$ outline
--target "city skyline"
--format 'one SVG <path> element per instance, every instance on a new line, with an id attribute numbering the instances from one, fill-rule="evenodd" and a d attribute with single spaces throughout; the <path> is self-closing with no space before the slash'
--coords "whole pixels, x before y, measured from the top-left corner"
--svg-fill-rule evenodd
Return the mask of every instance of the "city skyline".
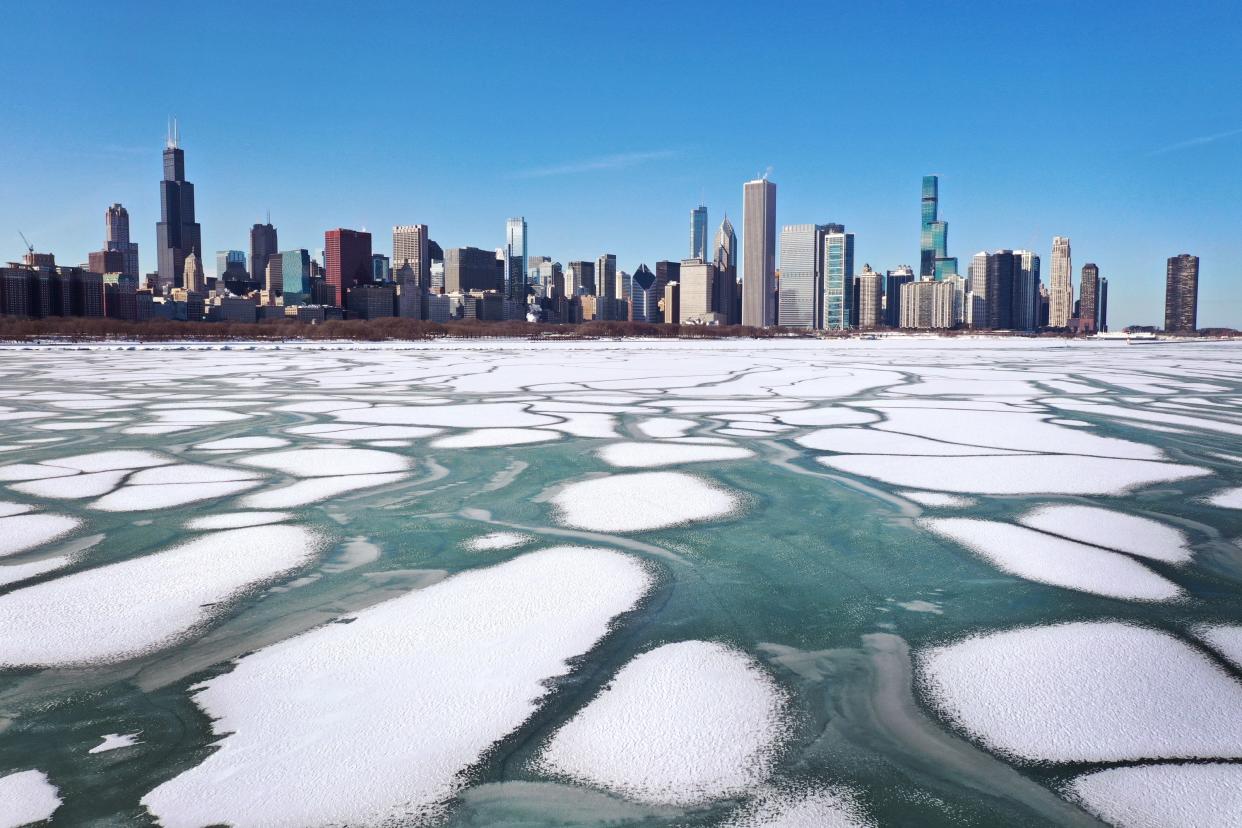
<path id="1" fill-rule="evenodd" d="M 4 178 L 21 197 L 0 204 L 0 259 L 20 258 L 19 229 L 64 262 L 80 262 L 100 246 L 97 214 L 112 202 L 127 206 L 144 273 L 154 270 L 156 201 L 151 188 L 152 156 L 169 114 L 179 115 L 203 233 L 202 258 L 210 275 L 216 250 L 246 248 L 246 230 L 271 211 L 286 247 L 317 250 L 328 227 L 367 228 L 377 251 L 389 251 L 391 226 L 424 222 L 442 246 L 502 246 L 496 228 L 509 216 L 524 215 L 535 233 L 529 253 L 568 262 L 615 250 L 621 271 L 684 254 L 687 212 L 702 203 L 711 217 L 743 215 L 738 184 L 770 164 L 781 189 L 778 225 L 832 219 L 857 233 L 856 261 L 883 271 L 920 263 L 912 193 L 922 175 L 940 175 L 940 213 L 953 224 L 948 252 L 961 262 L 977 250 L 1030 249 L 1051 262 L 1050 238 L 1064 234 L 1113 281 L 1113 324 L 1161 324 L 1166 257 L 1186 249 L 1201 256 L 1202 326 L 1239 325 L 1242 303 L 1234 264 L 1242 255 L 1233 228 L 1242 223 L 1239 177 L 1242 141 L 1230 116 L 1194 78 L 1214 70 L 1227 90 L 1240 71 L 1225 60 L 1214 24 L 1231 6 L 1203 4 L 1168 21 L 1154 4 L 1134 9 L 1125 30 L 1049 26 L 1054 14 L 980 8 L 953 21 L 913 10 L 851 10 L 832 24 L 858 32 L 885 31 L 896 47 L 929 33 L 945 37 L 982 33 L 1003 23 L 1030 38 L 1021 60 L 989 50 L 939 55 L 937 109 L 954 111 L 958 125 L 929 132 L 902 127 L 930 117 L 931 103 L 915 100 L 920 83 L 909 68 L 876 66 L 838 90 L 845 98 L 831 109 L 876 127 L 823 133 L 825 114 L 811 104 L 793 111 L 781 74 L 842 72 L 858 52 L 782 59 L 781 71 L 743 56 L 719 66 L 715 81 L 752 109 L 746 118 L 729 112 L 730 129 L 703 135 L 662 117 L 683 102 L 681 81 L 664 90 L 652 77 L 690 77 L 680 49 L 655 49 L 656 59 L 624 72 L 590 65 L 572 73 L 541 58 L 496 79 L 490 62 L 458 68 L 424 89 L 426 125 L 390 109 L 383 127 L 368 115 L 413 75 L 445 61 L 444 48 L 430 41 L 405 63 L 381 54 L 360 69 L 332 57 L 293 72 L 277 63 L 288 47 L 246 48 L 249 36 L 215 38 L 231 19 L 227 5 L 198 17 L 175 9 L 157 19 L 138 8 L 107 12 L 142 35 L 134 55 L 104 74 L 94 70 L 106 54 L 91 32 L 103 10 L 11 9 L 7 16 L 30 35 L 17 46 L 19 59 L 34 42 L 64 43 L 64 60 L 36 72 L 33 57 L 0 95 L 14 112 L 84 123 L 116 102 L 119 76 L 125 117 L 94 118 L 91 130 L 9 130 L 0 140 L 3 157 L 17 159 Z M 505 142 L 482 131 L 440 137 L 433 115 L 455 100 L 481 100 L 517 87 L 545 104 L 556 129 Z M 482 45 L 541 27 L 548 39 L 593 31 L 624 39 L 638 26 L 617 10 L 566 10 L 559 20 L 537 13 L 526 18 L 498 9 L 499 19 L 477 32 Z M 1050 92 L 1060 94 L 1058 115 L 1083 126 L 1093 117 L 1110 124 L 1108 131 L 1051 129 L 1041 120 L 987 139 L 969 123 L 1017 105 L 1048 114 Z M 775 35 L 802 42 L 828 23 L 779 13 L 725 16 L 715 43 L 729 51 L 760 21 Z M 1195 67 L 1169 67 L 1152 53 L 1165 36 L 1194 34 L 1202 47 Z M 165 76 L 136 71 L 156 58 L 155 41 L 174 32 L 185 44 L 185 70 Z M 654 45 L 670 43 L 698 28 L 694 9 L 677 9 L 641 36 Z M 570 117 L 604 90 L 609 129 L 579 127 Z M 286 19 L 291 43 L 312 43 L 331 32 L 325 21 Z M 349 24 L 364 32 L 403 25 L 409 13 L 365 14 Z M 433 7 L 420 11 L 420 26 L 461 24 L 461 13 Z M 1174 116 L 1187 108 L 1210 114 L 1192 121 Z M 1058 56 L 1074 56 L 1074 71 L 1057 67 Z M 1083 48 L 1103 36 L 1114 49 Z M 248 82 L 265 76 L 262 97 Z M 241 141 L 233 122 L 249 124 Z"/>

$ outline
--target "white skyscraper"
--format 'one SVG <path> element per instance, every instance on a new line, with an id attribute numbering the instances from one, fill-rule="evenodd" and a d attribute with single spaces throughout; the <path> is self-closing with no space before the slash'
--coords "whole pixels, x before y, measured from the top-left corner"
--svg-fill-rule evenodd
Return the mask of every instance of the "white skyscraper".
<path id="1" fill-rule="evenodd" d="M 822 274 L 823 227 L 815 224 L 784 225 L 780 237 L 780 259 L 779 322 L 781 326 L 806 329 L 822 328 L 820 316 L 823 289 Z"/>
<path id="2" fill-rule="evenodd" d="M 430 251 L 427 224 L 393 226 L 393 250 L 391 265 L 393 272 L 400 271 L 403 266 L 408 263 L 412 269 L 417 284 L 425 288 L 429 286 L 430 278 Z"/>
<path id="3" fill-rule="evenodd" d="M 776 249 L 776 185 L 765 177 L 744 183 L 743 238 L 742 325 L 758 327 L 770 326 L 776 323 L 775 277 Z"/>
<path id="4" fill-rule="evenodd" d="M 1049 326 L 1053 328 L 1063 328 L 1068 326 L 1073 313 L 1073 294 L 1070 238 L 1057 236 L 1053 240 L 1051 280 L 1049 295 Z"/>

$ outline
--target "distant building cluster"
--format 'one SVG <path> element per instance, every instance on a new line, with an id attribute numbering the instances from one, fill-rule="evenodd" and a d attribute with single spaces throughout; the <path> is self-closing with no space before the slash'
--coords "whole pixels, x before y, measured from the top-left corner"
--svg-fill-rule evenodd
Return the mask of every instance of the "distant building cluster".
<path id="1" fill-rule="evenodd" d="M 214 276 L 206 276 L 193 184 L 186 180 L 184 151 L 174 124 L 164 148 L 155 272 L 140 276 L 138 245 L 130 240 L 129 214 L 120 203 L 107 207 L 104 246 L 79 267 L 61 267 L 28 244 L 23 260 L 0 269 L 0 314 L 25 317 L 90 316 L 136 321 L 151 319 L 247 322 L 286 319 L 310 322 L 397 317 L 443 322 L 457 319 L 573 323 L 596 320 L 688 325 L 737 325 L 831 331 L 894 329 L 1061 330 L 1087 334 L 1108 330 L 1108 281 L 1094 262 L 1082 266 L 1076 299 L 1069 237 L 1053 238 L 1050 281 L 1042 282 L 1040 256 L 1030 250 L 1002 249 L 974 254 L 964 274 L 948 251 L 948 222 L 940 217 L 938 176 L 924 176 L 921 186 L 920 264 L 878 272 L 866 264 L 855 270 L 855 236 L 841 223 L 786 224 L 776 231 L 776 184 L 764 176 L 743 185 L 742 245 L 727 215 L 712 235 L 705 204 L 691 210 L 688 256 L 620 271 L 615 254 L 566 264 L 530 254 L 529 229 L 523 216 L 507 220 L 503 248 L 440 248 L 424 223 L 393 226 L 391 256 L 375 251 L 368 231 L 342 228 L 327 230 L 318 259 L 306 248 L 281 249 L 271 218 L 250 228 L 249 250 L 216 251 Z M 1183 253 L 1168 260 L 1164 328 L 1174 333 L 1196 330 L 1199 260 Z"/>

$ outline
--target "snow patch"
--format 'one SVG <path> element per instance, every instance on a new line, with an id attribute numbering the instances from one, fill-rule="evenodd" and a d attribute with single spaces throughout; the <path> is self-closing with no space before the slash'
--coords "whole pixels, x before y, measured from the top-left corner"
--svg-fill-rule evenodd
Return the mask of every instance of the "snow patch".
<path id="1" fill-rule="evenodd" d="M 1181 531 L 1150 519 L 1092 506 L 1059 504 L 1044 506 L 1026 514 L 1019 520 L 1023 525 L 1083 542 L 1169 563 L 1183 563 L 1190 560 L 1192 554 L 1186 537 Z"/>
<path id="2" fill-rule="evenodd" d="M 748 449 L 735 446 L 672 444 L 664 442 L 619 442 L 602 447 L 597 453 L 603 461 L 615 467 L 628 468 L 649 468 L 698 462 L 740 460 L 753 457 L 754 453 Z"/>
<path id="3" fill-rule="evenodd" d="M 32 513 L 0 518 L 0 557 L 16 554 L 56 540 L 70 533 L 83 524 L 81 519 L 60 514 Z"/>
<path id="4" fill-rule="evenodd" d="M 477 448 L 528 444 L 560 439 L 560 434 L 551 431 L 521 428 L 485 428 L 446 436 L 433 441 L 430 445 L 435 448 Z"/>
<path id="5" fill-rule="evenodd" d="M 1237 828 L 1242 825 L 1242 764 L 1208 763 L 1204 764 L 1161 764 L 1114 768 L 1085 774 L 1074 779 L 1067 788 L 1067 793 L 1089 811 L 1108 823 L 1123 828 L 1203 828 L 1210 825 L 1219 828 Z"/>
<path id="6" fill-rule="evenodd" d="M 626 532 L 650 530 L 727 516 L 736 511 L 742 502 L 740 497 L 699 477 L 677 472 L 644 472 L 635 474 L 613 475 L 568 484 L 550 500 L 557 509 L 557 519 L 564 524 L 576 528 L 605 532 Z"/>
<path id="7" fill-rule="evenodd" d="M 29 770 L 0 777 L 0 828 L 18 828 L 50 819 L 61 804 L 57 789 L 43 772 L 36 770 Z"/>

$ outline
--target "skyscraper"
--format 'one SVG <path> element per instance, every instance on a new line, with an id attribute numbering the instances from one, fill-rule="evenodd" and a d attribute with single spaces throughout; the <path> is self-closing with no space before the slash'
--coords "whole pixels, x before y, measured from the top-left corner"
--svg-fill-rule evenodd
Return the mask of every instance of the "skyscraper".
<path id="1" fill-rule="evenodd" d="M 1049 292 L 1049 316 L 1048 325 L 1052 328 L 1067 328 L 1073 312 L 1074 298 L 1072 280 L 1072 269 L 1070 239 L 1066 237 L 1056 236 L 1053 240 L 1051 281 Z"/>
<path id="2" fill-rule="evenodd" d="M 1035 330 L 1039 325 L 1040 257 L 1032 251 L 1018 250 L 1013 252 L 1016 259 L 1014 266 L 1014 280 L 1012 292 L 1011 313 L 1012 327 L 1016 330 Z"/>
<path id="3" fill-rule="evenodd" d="M 191 250 L 186 256 L 183 262 L 183 272 L 182 285 L 188 291 L 203 293 L 205 289 L 205 278 L 200 258 L 195 250 Z"/>
<path id="4" fill-rule="evenodd" d="M 1107 312 L 1108 308 L 1108 279 L 1105 277 L 1101 277 L 1099 286 L 1098 315 L 1098 330 L 1102 332 L 1108 332 Z"/>
<path id="5" fill-rule="evenodd" d="M 823 296 L 822 327 L 826 330 L 847 330 L 853 323 L 850 312 L 850 301 L 853 291 L 854 269 L 854 234 L 845 232 L 844 225 L 831 224 L 824 226 L 823 243 Z"/>
<path id="6" fill-rule="evenodd" d="M 909 265 L 903 265 L 886 273 L 885 286 L 885 300 L 884 323 L 889 327 L 895 328 L 901 326 L 901 285 L 914 281 L 914 271 Z"/>
<path id="7" fill-rule="evenodd" d="M 201 254 L 201 227 L 195 220 L 195 205 L 193 185 L 185 179 L 184 151 L 179 147 L 179 132 L 175 121 L 171 124 L 163 156 L 163 179 L 160 184 L 161 219 L 157 224 L 157 270 L 161 285 L 182 286 L 185 258 L 192 250 Z"/>
<path id="8" fill-rule="evenodd" d="M 780 259 L 779 322 L 782 327 L 813 329 L 822 328 L 823 286 L 822 264 L 824 252 L 823 246 L 824 226 L 812 224 L 784 225 L 780 237 Z M 685 287 L 683 282 L 682 302 L 685 307 Z"/>
<path id="9" fill-rule="evenodd" d="M 882 323 L 882 304 L 883 286 L 880 274 L 872 270 L 869 264 L 865 266 L 857 278 L 859 300 L 856 327 L 863 330 L 874 329 Z"/>
<path id="10" fill-rule="evenodd" d="M 614 299 L 618 298 L 616 290 L 616 254 L 603 254 L 597 260 L 594 273 L 596 290 L 595 295 Z"/>
<path id="11" fill-rule="evenodd" d="M 115 203 L 107 209 L 105 218 L 106 222 L 105 250 L 118 252 L 122 254 L 123 264 L 122 273 L 137 278 L 139 274 L 138 244 L 130 241 L 130 228 L 128 211 L 121 204 Z"/>
<path id="12" fill-rule="evenodd" d="M 738 250 L 737 237 L 731 223 L 726 215 L 716 234 L 714 244 L 714 263 L 716 267 L 718 284 L 715 294 L 716 311 L 724 317 L 724 324 L 738 324 L 737 299 L 737 254 Z"/>
<path id="13" fill-rule="evenodd" d="M 371 236 L 370 232 L 339 228 L 326 231 L 324 253 L 325 265 L 324 279 L 333 305 L 342 306 L 346 293 L 357 284 L 369 283 L 371 276 Z"/>
<path id="14" fill-rule="evenodd" d="M 677 321 L 681 324 L 710 324 L 719 320 L 715 315 L 713 293 L 716 281 L 715 265 L 700 258 L 684 259 L 680 264 L 679 297 L 679 317 Z"/>
<path id="15" fill-rule="evenodd" d="M 947 222 L 938 219 L 938 175 L 929 175 L 922 178 L 920 257 L 920 279 L 933 278 L 938 280 L 957 273 L 957 259 L 947 255 Z"/>
<path id="16" fill-rule="evenodd" d="M 371 281 L 375 284 L 379 284 L 390 283 L 392 280 L 391 276 L 392 272 L 389 258 L 383 254 L 379 253 L 372 253 L 371 260 Z"/>
<path id="17" fill-rule="evenodd" d="M 775 290 L 776 234 L 776 185 L 765 177 L 744 183 L 743 214 L 743 280 L 742 325 L 758 327 L 772 326 L 775 322 L 776 312 Z"/>
<path id="18" fill-rule="evenodd" d="M 407 263 L 411 266 L 417 284 L 422 287 L 429 287 L 431 254 L 429 243 L 428 226 L 423 224 L 393 226 L 393 246 L 391 266 L 394 271 L 399 271 Z"/>
<path id="19" fill-rule="evenodd" d="M 281 264 L 283 297 L 285 306 L 306 304 L 310 301 L 311 285 L 310 254 L 305 248 L 296 250 L 284 251 L 279 254 Z"/>
<path id="20" fill-rule="evenodd" d="M 698 258 L 708 262 L 711 258 L 708 249 L 708 217 L 706 205 L 699 205 L 691 213 L 690 251 L 689 258 Z"/>
<path id="21" fill-rule="evenodd" d="M 659 260 L 656 267 L 656 284 L 652 287 L 658 297 L 663 298 L 665 287 L 671 283 L 679 283 L 681 262 Z M 662 322 L 676 325 L 679 321 L 676 316 L 670 317 L 665 314 L 660 317 Z"/>
<path id="22" fill-rule="evenodd" d="M 657 276 L 644 264 L 640 264 L 630 279 L 631 284 L 629 292 L 630 317 L 633 321 L 652 323 L 660 322 L 661 318 L 658 305 L 663 293 L 663 287 L 658 284 Z"/>
<path id="23" fill-rule="evenodd" d="M 569 263 L 569 269 L 572 279 L 572 285 L 567 287 L 566 292 L 570 295 L 596 295 L 595 264 L 587 261 L 574 261 Z"/>
<path id="24" fill-rule="evenodd" d="M 1015 277 L 1020 268 L 1020 259 L 1012 250 L 1003 249 L 987 255 L 987 278 L 989 289 L 987 297 L 987 307 L 988 327 L 996 329 L 1011 329 L 1015 327 L 1013 314 Z"/>
<path id="25" fill-rule="evenodd" d="M 1197 294 L 1199 271 L 1199 257 L 1184 253 L 1168 258 L 1166 276 L 1165 316 L 1164 329 L 1169 332 L 1194 332 L 1197 328 Z"/>
<path id="26" fill-rule="evenodd" d="M 1099 330 L 1099 290 L 1100 280 L 1098 267 L 1093 263 L 1087 263 L 1082 267 L 1080 279 L 1080 291 L 1078 332 L 1083 333 L 1093 333 Z"/>
<path id="27" fill-rule="evenodd" d="M 506 273 L 506 291 L 509 298 L 524 305 L 527 300 L 527 259 L 528 249 L 527 224 L 524 217 L 509 218 L 506 224 L 506 242 L 505 251 Z"/>
<path id="28" fill-rule="evenodd" d="M 277 255 L 279 250 L 277 230 L 270 222 L 270 216 L 266 224 L 255 223 L 250 230 L 250 266 L 251 282 L 256 283 L 262 283 L 265 279 L 269 259 Z"/>
<path id="29" fill-rule="evenodd" d="M 244 276 L 246 272 L 246 252 L 237 250 L 216 251 L 216 279 L 221 280 L 226 279 L 226 274 L 240 274 Z"/>

